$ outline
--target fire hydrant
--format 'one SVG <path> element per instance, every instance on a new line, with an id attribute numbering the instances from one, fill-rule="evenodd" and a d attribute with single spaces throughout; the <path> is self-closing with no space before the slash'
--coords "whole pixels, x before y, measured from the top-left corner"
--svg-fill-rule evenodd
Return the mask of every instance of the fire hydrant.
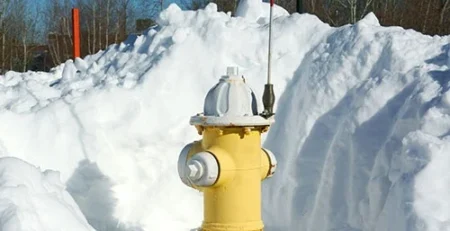
<path id="1" fill-rule="evenodd" d="M 204 218 L 201 231 L 262 231 L 264 227 L 261 217 L 261 182 L 274 174 L 276 167 L 276 159 L 272 152 L 261 147 L 261 134 L 267 131 L 270 125 L 274 122 L 273 117 L 267 118 L 258 115 L 257 104 L 255 95 L 245 82 L 244 78 L 239 76 L 237 67 L 228 67 L 227 75 L 222 77 L 219 81 L 208 93 L 205 99 L 203 113 L 191 117 L 190 124 L 195 126 L 199 134 L 203 136 L 202 140 L 188 144 L 182 149 L 178 161 L 178 173 L 183 183 L 204 193 Z"/>

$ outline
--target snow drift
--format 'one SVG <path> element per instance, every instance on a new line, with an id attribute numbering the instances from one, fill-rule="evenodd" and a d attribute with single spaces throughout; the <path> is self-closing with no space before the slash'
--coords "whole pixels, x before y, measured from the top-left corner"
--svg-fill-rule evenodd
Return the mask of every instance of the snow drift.
<path id="1" fill-rule="evenodd" d="M 24 231 L 39 230 L 56 231 L 60 230 L 81 231 L 90 231 L 94 230 L 87 222 L 77 205 L 68 192 L 64 190 L 65 186 L 59 179 L 59 173 L 54 171 L 49 170 L 42 172 L 37 168 L 16 158 L 10 157 L 5 157 L 0 159 L 0 230 L 5 231 L 15 231 L 19 230 Z"/>
<path id="2" fill-rule="evenodd" d="M 280 164 L 275 177 L 263 183 L 264 217 L 269 230 L 450 230 L 450 185 L 449 160 L 450 94 L 448 88 L 450 37 L 432 37 L 397 27 L 381 27 L 372 13 L 356 24 L 333 28 L 311 15 L 287 14 L 277 7 L 274 31 L 273 75 L 277 99 L 276 122 L 267 136 L 264 145 L 276 153 Z M 147 31 L 144 35 L 131 37 L 125 42 L 83 59 L 70 60 L 48 73 L 8 73 L 0 78 L 0 138 L 0 155 L 15 156 L 42 168 L 60 171 L 62 180 L 91 225 L 97 230 L 188 230 L 200 225 L 202 217 L 201 194 L 184 186 L 178 178 L 176 168 L 178 153 L 186 143 L 200 138 L 188 123 L 189 117 L 202 109 L 204 96 L 229 66 L 237 66 L 260 99 L 266 74 L 268 26 L 263 8 L 247 9 L 260 3 L 256 1 L 243 1 L 237 18 L 218 11 L 214 3 L 200 11 L 182 11 L 173 4 L 159 16 L 158 27 Z"/>
<path id="3" fill-rule="evenodd" d="M 296 74 L 282 95 L 276 119 L 279 123 L 273 127 L 267 138 L 266 147 L 280 154 L 280 170 L 271 182 L 265 185 L 266 212 L 268 223 L 281 230 L 305 230 L 450 230 L 449 173 L 443 166 L 449 166 L 449 153 L 445 151 L 448 141 L 449 128 L 448 119 L 449 108 L 447 103 L 448 91 L 449 66 L 446 65 L 449 37 L 431 37 L 398 28 L 381 28 L 374 15 L 369 15 L 355 25 L 333 29 L 302 61 Z"/>

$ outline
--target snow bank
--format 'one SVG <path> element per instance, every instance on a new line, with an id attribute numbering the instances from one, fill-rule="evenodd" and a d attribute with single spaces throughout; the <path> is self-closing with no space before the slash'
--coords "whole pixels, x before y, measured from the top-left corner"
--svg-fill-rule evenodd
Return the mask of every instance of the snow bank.
<path id="1" fill-rule="evenodd" d="M 309 14 L 284 15 L 280 10 L 274 25 L 273 75 L 276 96 L 277 122 L 271 129 L 264 145 L 274 151 L 281 163 L 275 178 L 264 182 L 264 217 L 269 230 L 447 230 L 450 226 L 448 200 L 448 155 L 445 150 L 448 144 L 450 96 L 446 77 L 449 73 L 449 37 L 432 37 L 395 27 L 380 27 L 376 18 L 372 13 L 355 25 L 333 28 Z M 8 73 L 0 79 L 0 121 L 8 121 L 0 124 L 0 155 L 15 156 L 46 169 L 61 171 L 61 178 L 91 225 L 98 230 L 188 230 L 201 224 L 202 216 L 201 194 L 183 185 L 178 178 L 176 166 L 179 151 L 188 142 L 200 138 L 188 123 L 189 117 L 201 110 L 206 93 L 225 72 L 227 66 L 237 66 L 258 96 L 260 106 L 267 65 L 267 21 L 258 10 L 251 12 L 249 7 L 257 2 L 243 1 L 240 16 L 235 18 L 218 11 L 214 3 L 199 11 L 182 11 L 173 4 L 160 15 L 158 28 L 148 30 L 144 35 L 130 38 L 125 42 L 83 59 L 70 60 L 48 73 Z"/>
<path id="2" fill-rule="evenodd" d="M 202 219 L 202 195 L 180 183 L 176 169 L 178 154 L 186 143 L 199 138 L 195 130 L 188 122 L 190 117 L 202 110 L 204 96 L 225 72 L 228 65 L 238 66 L 250 84 L 259 86 L 253 89 L 261 95 L 266 63 L 267 27 L 243 18 L 233 18 L 222 12 L 218 12 L 215 5 L 211 4 L 205 10 L 183 12 L 173 4 L 159 18 L 160 29 L 147 31 L 144 36 L 132 37 L 124 43 L 111 46 L 103 52 L 73 61 L 69 60 L 51 73 L 8 73 L 1 80 L 1 93 L 9 96 L 0 108 L 0 120 L 9 122 L 0 124 L 0 151 L 2 155 L 13 155 L 47 169 L 60 170 L 62 179 L 92 226 L 98 230 L 186 230 L 199 226 Z M 276 90 L 279 93 L 298 65 L 298 58 L 306 54 L 303 48 L 311 38 L 304 33 L 309 30 L 319 31 L 314 38 L 319 40 L 328 27 L 315 17 L 298 15 L 290 20 L 292 24 L 276 32 L 279 43 L 300 42 L 293 46 L 295 53 L 288 46 L 274 53 L 275 59 L 292 57 L 291 61 L 282 62 L 275 67 L 275 73 L 280 80 Z M 302 17 L 315 22 L 294 34 L 288 33 Z M 278 21 L 278 27 L 285 23 Z"/>
<path id="3" fill-rule="evenodd" d="M 90 231 L 94 229 L 89 225 L 73 199 L 65 189 L 64 184 L 60 182 L 59 173 L 54 171 L 49 170 L 42 172 L 37 168 L 16 158 L 10 157 L 0 158 L 0 230 L 5 231 L 58 231 L 63 229 L 70 231 Z"/>
<path id="4" fill-rule="evenodd" d="M 266 142 L 266 147 L 279 154 L 280 166 L 276 175 L 264 188 L 266 219 L 273 230 L 293 230 L 299 227 L 305 230 L 450 230 L 449 178 L 450 156 L 445 150 L 448 145 L 450 130 L 448 118 L 450 108 L 447 103 L 449 66 L 445 66 L 449 37 L 431 37 L 398 28 L 381 28 L 374 15 L 369 15 L 355 25 L 336 28 L 302 60 L 297 72 L 281 96 L 276 118 L 278 122 L 272 127 Z"/>
<path id="5" fill-rule="evenodd" d="M 265 24 L 269 22 L 270 8 L 269 3 L 263 2 L 259 0 L 244 0 L 240 1 L 235 13 L 235 17 L 242 17 L 246 19 L 250 22 L 259 22 L 257 23 Z M 272 15 L 274 19 L 283 16 L 287 16 L 290 14 L 286 10 L 279 6 L 274 3 Z"/>

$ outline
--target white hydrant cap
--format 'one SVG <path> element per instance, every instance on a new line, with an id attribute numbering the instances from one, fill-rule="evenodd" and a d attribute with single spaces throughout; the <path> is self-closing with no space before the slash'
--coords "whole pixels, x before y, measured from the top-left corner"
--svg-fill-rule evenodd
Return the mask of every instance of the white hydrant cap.
<path id="1" fill-rule="evenodd" d="M 219 176 L 219 165 L 215 157 L 211 153 L 207 152 L 202 152 L 194 154 L 190 159 L 188 159 L 189 151 L 192 147 L 194 143 L 190 143 L 183 148 L 179 156 L 178 161 L 178 173 L 180 178 L 184 184 L 191 187 L 196 186 L 200 186 L 205 187 L 213 185 L 217 180 Z"/>
<path id="2" fill-rule="evenodd" d="M 192 156 L 192 158 L 187 161 L 186 166 L 187 166 L 186 170 L 187 170 L 186 174 L 190 182 L 197 186 L 207 187 L 208 186 L 212 186 L 217 180 L 219 176 L 219 166 L 216 159 L 211 153 L 207 152 L 201 152 Z"/>
<path id="3" fill-rule="evenodd" d="M 216 85 L 211 89 L 209 91 L 205 99 L 203 113 L 191 118 L 191 125 L 216 126 L 248 126 L 269 125 L 274 122 L 258 115 L 257 102 L 256 96 L 250 87 L 245 83 L 245 79 L 239 75 L 238 67 L 227 67 L 227 75 L 222 77 Z"/>

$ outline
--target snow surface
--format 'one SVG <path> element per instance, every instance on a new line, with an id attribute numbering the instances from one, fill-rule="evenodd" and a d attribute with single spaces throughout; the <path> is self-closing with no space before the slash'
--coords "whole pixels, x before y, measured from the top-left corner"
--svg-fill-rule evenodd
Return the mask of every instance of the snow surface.
<path id="1" fill-rule="evenodd" d="M 59 179 L 59 173 L 54 171 L 49 170 L 42 172 L 37 168 L 19 159 L 12 157 L 2 157 L 0 161 L 0 230 L 5 231 L 32 231 L 36 230 L 57 231 L 61 230 L 76 231 L 90 231 L 94 230 L 87 222 L 80 210 L 78 206 L 68 192 L 64 190 L 65 186 Z"/>
<path id="2" fill-rule="evenodd" d="M 268 2 L 266 3 L 260 1 L 262 0 L 244 0 L 240 1 L 235 13 L 235 17 L 242 17 L 251 22 L 257 22 L 261 24 L 267 24 L 269 21 L 268 15 L 270 15 L 270 7 Z M 274 3 L 272 15 L 273 19 L 283 16 L 289 16 L 289 13 L 283 8 L 275 4 Z"/>
<path id="3" fill-rule="evenodd" d="M 275 85 L 277 121 L 265 138 L 264 146 L 272 150 L 280 161 L 275 177 L 263 182 L 263 215 L 268 231 L 303 230 L 411 230 L 450 231 L 450 164 L 448 148 L 450 144 L 450 94 L 448 83 L 450 72 L 450 37 L 432 37 L 397 27 L 381 27 L 374 15 L 370 14 L 356 24 L 333 28 L 309 14 L 286 14 L 278 7 L 274 23 L 273 80 Z M 9 72 L 0 77 L 0 122 L 0 155 L 17 157 L 42 168 L 61 172 L 60 178 L 92 227 L 98 230 L 189 230 L 200 225 L 202 218 L 202 194 L 181 184 L 176 169 L 178 154 L 186 143 L 200 138 L 188 123 L 190 116 L 201 111 L 206 93 L 225 72 L 227 66 L 238 66 L 260 100 L 267 69 L 267 22 L 265 4 L 249 0 L 242 2 L 236 18 L 217 10 L 216 5 L 210 4 L 204 10 L 182 11 L 173 4 L 159 16 L 157 28 L 149 29 L 144 35 L 131 37 L 125 42 L 83 59 L 69 60 L 48 73 L 36 72 L 19 73 Z M 0 213 L 0 221 L 7 216 Z M 18 200 L 13 205 L 21 207 Z"/>
<path id="4" fill-rule="evenodd" d="M 277 230 L 331 230 L 450 230 L 450 170 L 450 155 L 447 148 L 450 128 L 449 113 L 450 106 L 447 102 L 449 66 L 445 64 L 448 58 L 442 55 L 449 50 L 449 37 L 431 37 L 394 27 L 390 28 L 380 27 L 374 15 L 370 14 L 355 25 L 333 29 L 302 61 L 295 75 L 281 97 L 276 118 L 278 122 L 271 130 L 264 146 L 279 154 L 279 170 L 270 183 L 264 185 L 266 217 L 267 223 Z"/>

